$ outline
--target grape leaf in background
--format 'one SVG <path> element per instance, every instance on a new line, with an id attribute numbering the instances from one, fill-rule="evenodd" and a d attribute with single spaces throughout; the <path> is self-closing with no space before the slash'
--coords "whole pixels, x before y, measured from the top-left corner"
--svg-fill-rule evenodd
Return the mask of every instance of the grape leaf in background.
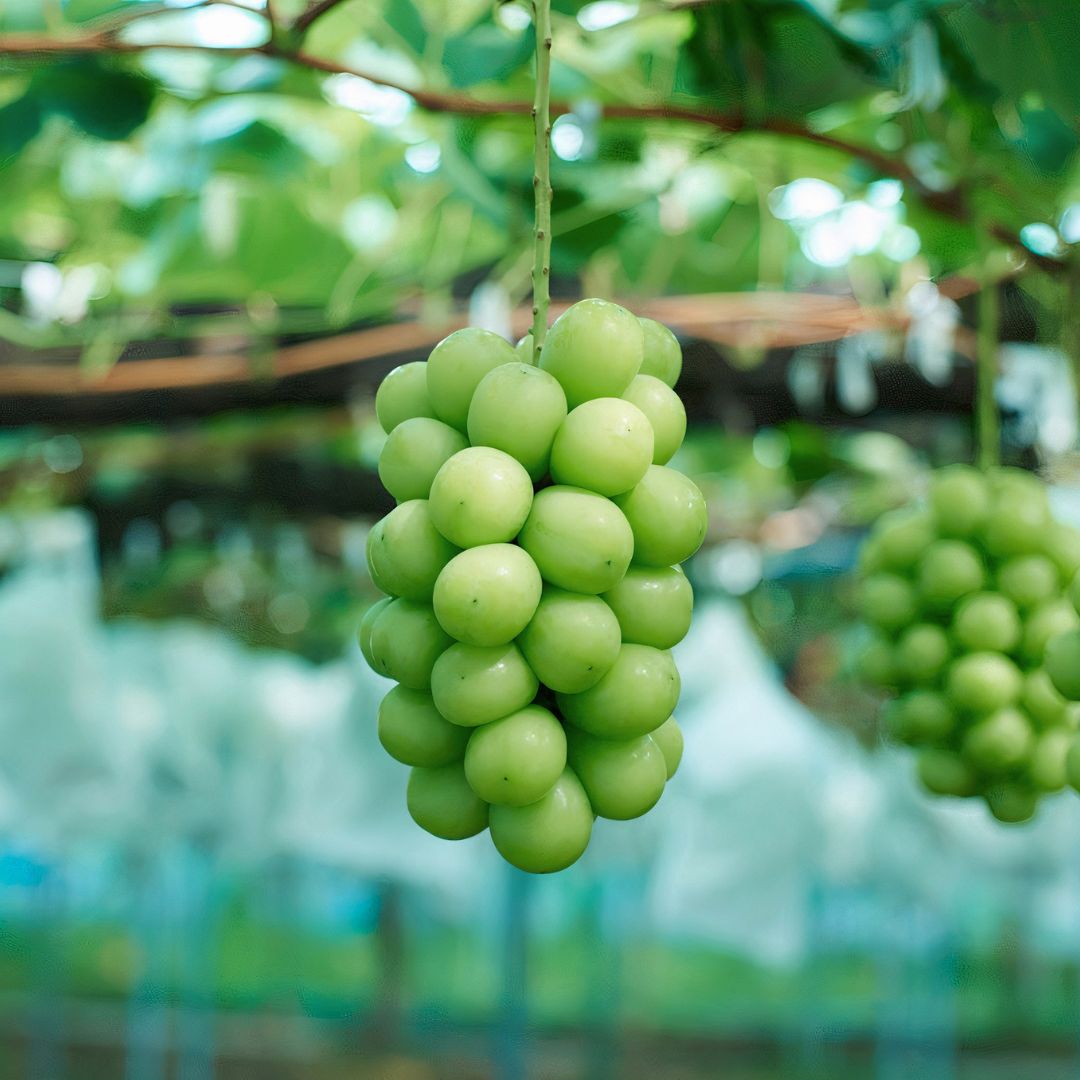
<path id="1" fill-rule="evenodd" d="M 31 91 L 45 113 L 51 112 L 65 116 L 89 135 L 106 140 L 122 140 L 130 135 L 146 121 L 155 97 L 156 88 L 152 80 L 136 72 L 124 69 L 96 57 L 81 57 L 48 65 L 38 70 L 33 77 Z"/>
<path id="2" fill-rule="evenodd" d="M 496 24 L 491 17 L 481 20 L 466 32 L 447 41 L 443 51 L 443 63 L 455 88 L 466 88 L 482 82 L 502 80 L 531 60 L 535 47 L 535 33 L 531 27 L 524 33 L 513 36 Z"/>
<path id="3" fill-rule="evenodd" d="M 27 94 L 0 108 L 0 166 L 4 165 L 19 153 L 40 132 L 42 120 L 39 103 L 33 95 Z"/>

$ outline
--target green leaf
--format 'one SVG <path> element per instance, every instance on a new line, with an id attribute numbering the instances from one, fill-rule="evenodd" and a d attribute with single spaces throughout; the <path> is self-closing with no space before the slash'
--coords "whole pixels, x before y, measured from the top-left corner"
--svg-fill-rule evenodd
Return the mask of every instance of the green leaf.
<path id="1" fill-rule="evenodd" d="M 613 243 L 630 218 L 626 211 L 614 211 L 588 219 L 578 227 L 563 231 L 558 231 L 553 238 L 552 251 L 552 270 L 557 273 L 576 273 L 601 249 Z M 552 211 L 555 219 L 568 216 L 567 212 L 582 206 L 586 201 L 584 196 L 574 190 L 556 189 L 552 202 Z"/>
<path id="2" fill-rule="evenodd" d="M 412 0 L 397 0 L 385 6 L 385 22 L 417 57 L 423 55 L 427 43 L 428 33 L 421 14 Z"/>
<path id="3" fill-rule="evenodd" d="M 977 104 L 992 105 L 998 96 L 997 90 L 984 76 L 965 49 L 960 38 L 946 20 L 936 12 L 928 15 L 937 33 L 939 56 L 946 73 L 954 87 Z"/>
<path id="4" fill-rule="evenodd" d="M 306 159 L 296 144 L 278 129 L 262 120 L 255 120 L 236 132 L 224 137 L 210 140 L 205 144 L 205 149 L 214 168 L 224 171 L 250 173 L 256 175 L 264 174 L 269 171 L 276 175 L 283 175 L 301 166 Z"/>
<path id="5" fill-rule="evenodd" d="M 531 26 L 522 34 L 513 36 L 494 23 L 493 19 L 487 18 L 478 23 L 466 33 L 448 40 L 444 48 L 443 63 L 455 88 L 469 87 L 481 82 L 502 80 L 529 61 L 535 49 L 535 32 Z"/>
<path id="6" fill-rule="evenodd" d="M 1043 173 L 1057 174 L 1063 172 L 1077 149 L 1078 141 L 1076 134 L 1054 110 L 1044 108 L 1020 111 L 1023 135 L 1018 144 L 1036 167 Z"/>
<path id="7" fill-rule="evenodd" d="M 37 31 L 46 29 L 47 25 L 46 15 L 47 5 L 38 0 L 5 0 L 0 5 L 0 31 Z"/>
<path id="8" fill-rule="evenodd" d="M 129 8 L 136 8 L 141 5 L 141 0 L 65 0 L 62 6 L 64 16 L 67 21 L 75 23 L 84 22 L 99 18 L 104 15 L 117 12 Z"/>
<path id="9" fill-rule="evenodd" d="M 500 227 L 505 227 L 508 217 L 506 197 L 458 144 L 448 140 L 443 146 L 441 174 L 457 188 L 457 195 L 473 203 L 474 207 Z"/>
<path id="10" fill-rule="evenodd" d="M 1076 58 L 1080 43 L 1080 24 L 1074 4 L 1057 0 L 1027 0 L 1023 3 L 964 4 L 941 9 L 940 17 L 954 32 L 959 45 L 983 78 L 995 88 L 997 94 L 1018 101 L 1033 93 L 1063 116 L 1072 117 L 1080 113 L 1080 80 L 1077 76 Z"/>
<path id="11" fill-rule="evenodd" d="M 41 112 L 36 100 L 29 94 L 12 102 L 0 109 L 0 167 L 4 166 L 22 150 L 39 132 L 42 124 Z"/>
<path id="12" fill-rule="evenodd" d="M 82 372 L 91 377 L 102 376 L 112 368 L 120 358 L 125 346 L 124 342 L 118 334 L 119 328 L 115 321 L 107 321 L 105 325 L 99 329 L 89 338 L 80 355 L 79 365 Z"/>
<path id="13" fill-rule="evenodd" d="M 29 92 L 36 97 L 43 111 L 64 115 L 88 134 L 101 139 L 116 141 L 125 139 L 146 121 L 155 96 L 156 85 L 145 76 L 108 65 L 96 58 L 83 57 L 39 69 L 34 75 Z"/>
<path id="14" fill-rule="evenodd" d="M 718 109 L 756 110 L 772 115 L 802 116 L 819 108 L 872 91 L 888 80 L 890 69 L 883 52 L 865 47 L 841 32 L 812 6 L 797 0 L 762 0 L 752 3 L 741 0 L 695 9 L 695 31 L 679 55 L 674 89 L 708 99 Z"/>

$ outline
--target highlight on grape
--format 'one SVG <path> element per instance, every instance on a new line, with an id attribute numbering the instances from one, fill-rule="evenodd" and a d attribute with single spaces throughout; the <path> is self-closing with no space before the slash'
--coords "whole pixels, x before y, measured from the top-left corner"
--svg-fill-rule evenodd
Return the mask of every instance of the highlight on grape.
<path id="1" fill-rule="evenodd" d="M 1044 485 L 1031 474 L 1010 467 L 981 471 L 957 464 L 934 473 L 927 502 L 882 516 L 861 549 L 857 605 L 871 632 L 858 660 L 863 680 L 891 696 L 884 716 L 889 737 L 916 749 L 916 772 L 925 789 L 938 796 L 982 797 L 997 820 L 1014 823 L 1031 819 L 1042 795 L 1080 784 L 1080 621 L 1080 531 L 1053 520 Z"/>
<path id="2" fill-rule="evenodd" d="M 372 579 L 385 596 L 366 611 L 357 636 L 370 667 L 396 682 L 378 708 L 378 739 L 390 755 L 410 768 L 406 804 L 416 824 L 444 840 L 463 839 L 487 830 L 504 859 L 526 872 L 545 873 L 566 869 L 584 853 L 597 816 L 623 821 L 644 815 L 657 803 L 680 764 L 684 740 L 673 715 L 680 693 L 679 674 L 670 651 L 689 632 L 693 603 L 692 586 L 678 565 L 698 550 L 708 526 L 705 499 L 691 480 L 667 465 L 686 435 L 686 412 L 674 388 L 683 364 L 679 344 L 669 329 L 604 300 L 588 298 L 572 306 L 555 321 L 534 367 L 529 338 L 516 348 L 492 332 L 471 328 L 451 333 L 424 361 L 401 365 L 384 379 L 375 398 L 378 418 L 387 434 L 378 474 L 397 504 L 368 534 L 367 559 Z"/>

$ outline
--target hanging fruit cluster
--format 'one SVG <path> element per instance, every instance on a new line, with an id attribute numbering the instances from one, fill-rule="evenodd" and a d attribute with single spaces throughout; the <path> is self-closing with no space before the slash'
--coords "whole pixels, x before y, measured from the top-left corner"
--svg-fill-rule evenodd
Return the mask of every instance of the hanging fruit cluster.
<path id="1" fill-rule="evenodd" d="M 860 559 L 858 601 L 862 616 L 875 630 L 859 661 L 863 678 L 894 696 L 886 709 L 886 724 L 891 737 L 917 748 L 917 772 L 924 786 L 934 794 L 963 797 L 982 796 L 997 819 L 1013 823 L 1031 818 L 1041 794 L 1063 789 L 1073 773 L 1080 780 L 1080 751 L 1069 758 L 1080 714 L 1064 697 L 1080 698 L 1080 621 L 1074 601 L 1080 600 L 1075 583 L 1080 566 L 1080 531 L 1053 521 L 1044 486 L 1030 473 L 1001 467 L 984 472 L 956 465 L 934 474 L 927 503 L 882 516 L 865 544 Z"/>
<path id="2" fill-rule="evenodd" d="M 585 852 L 595 817 L 635 818 L 654 806 L 681 760 L 682 736 L 672 715 L 681 686 L 670 650 L 690 629 L 692 588 L 677 565 L 698 550 L 706 531 L 705 500 L 690 479 L 666 465 L 685 435 L 686 413 L 673 387 L 683 363 L 677 339 L 665 328 L 606 301 L 590 299 L 570 307 L 551 327 L 536 367 L 499 336 L 476 328 L 458 331 L 437 344 L 427 361 L 399 366 L 381 383 L 375 405 L 387 438 L 379 463 L 381 481 L 399 504 L 371 530 L 366 552 L 373 581 L 388 595 L 365 614 L 358 637 L 370 667 L 398 682 L 379 706 L 378 731 L 385 750 L 412 769 L 407 788 L 408 810 L 419 825 L 439 837 L 459 840 L 489 828 L 495 847 L 511 863 L 532 873 L 562 870 Z"/>

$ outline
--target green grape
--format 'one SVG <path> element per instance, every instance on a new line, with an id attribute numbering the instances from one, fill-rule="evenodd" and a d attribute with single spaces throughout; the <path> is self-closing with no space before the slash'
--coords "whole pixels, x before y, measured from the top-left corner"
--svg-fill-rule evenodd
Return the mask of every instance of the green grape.
<path id="1" fill-rule="evenodd" d="M 1037 809 L 1038 795 L 1023 784 L 1005 781 L 988 788 L 984 794 L 985 800 L 992 815 L 998 820 L 1004 823 L 1021 823 L 1030 819 Z"/>
<path id="2" fill-rule="evenodd" d="M 532 619 L 518 639 L 518 643 L 529 665 L 543 684 L 556 692 L 578 693 L 591 687 L 611 668 L 619 654 L 621 641 L 619 622 L 609 607 L 597 596 L 569 592 L 550 586 L 545 586 L 540 602 Z"/>
<path id="3" fill-rule="evenodd" d="M 466 780 L 463 762 L 454 762 L 435 768 L 415 767 L 411 770 L 407 787 L 407 808 L 414 821 L 427 832 L 446 840 L 461 840 L 478 834 L 488 826 L 489 808 L 473 791 Z"/>
<path id="4" fill-rule="evenodd" d="M 533 499 L 532 483 L 524 467 L 510 455 L 490 447 L 470 447 L 460 451 L 445 462 L 436 475 L 431 486 L 430 503 L 431 520 L 440 533 L 457 546 L 465 548 L 508 542 L 516 536 L 527 518 Z"/>
<path id="5" fill-rule="evenodd" d="M 570 411 L 555 436 L 551 451 L 550 467 L 553 480 L 558 484 L 574 486 L 609 496 L 629 491 L 641 480 L 652 460 L 654 445 L 653 431 L 648 419 L 637 406 L 623 399 L 604 397 L 587 401 Z"/>
<path id="6" fill-rule="evenodd" d="M 573 864 L 584 853 L 590 839 L 594 815 L 583 787 L 575 774 L 568 767 L 549 792 L 536 802 L 523 807 L 493 806 L 490 811 L 490 831 L 495 847 L 506 861 L 524 871 L 534 873 L 549 873 L 559 871 Z"/>
<path id="7" fill-rule="evenodd" d="M 961 538 L 973 536 L 983 528 L 990 511 L 990 490 L 985 478 L 978 470 L 966 465 L 952 465 L 935 473 L 930 490 L 930 503 L 938 529 L 943 536 Z"/>
<path id="8" fill-rule="evenodd" d="M 858 608 L 864 619 L 872 625 L 888 631 L 894 631 L 911 623 L 917 616 L 918 610 L 915 592 L 907 580 L 895 574 L 882 572 L 867 577 L 860 583 L 857 598 Z"/>
<path id="9" fill-rule="evenodd" d="M 943 695 L 936 691 L 924 689 L 916 689 L 890 703 L 891 707 L 886 714 L 888 732 L 895 740 L 916 745 L 937 742 L 950 735 L 956 725 L 956 715 Z"/>
<path id="10" fill-rule="evenodd" d="M 893 688 L 900 678 L 894 649 L 886 639 L 876 633 L 859 651 L 856 658 L 856 670 L 860 677 L 872 685 L 883 688 Z"/>
<path id="11" fill-rule="evenodd" d="M 1076 790 L 1080 792 L 1080 737 L 1072 734 L 1069 748 L 1066 758 L 1066 772 L 1068 784 Z"/>
<path id="12" fill-rule="evenodd" d="M 436 710 L 431 694 L 399 685 L 390 690 L 381 701 L 378 711 L 378 737 L 386 752 L 401 763 L 412 766 L 435 767 L 463 760 L 469 737 L 468 731 L 449 722 Z"/>
<path id="13" fill-rule="evenodd" d="M 901 509 L 882 515 L 873 533 L 877 543 L 882 567 L 896 572 L 905 573 L 913 569 L 926 550 L 938 538 L 930 514 L 922 510 Z"/>
<path id="14" fill-rule="evenodd" d="M 1071 581 L 1068 588 L 1068 597 L 1075 611 L 1080 612 L 1080 572 Z"/>
<path id="15" fill-rule="evenodd" d="M 531 330 L 518 340 L 514 349 L 516 358 L 519 362 L 531 365 L 535 365 L 534 339 Z"/>
<path id="16" fill-rule="evenodd" d="M 933 794 L 957 797 L 967 797 L 975 794 L 978 788 L 978 776 L 957 752 L 937 747 L 927 747 L 918 751 L 916 762 L 917 775 L 924 787 Z"/>
<path id="17" fill-rule="evenodd" d="M 509 454 L 525 468 L 534 482 L 539 480 L 548 472 L 551 449 L 556 433 L 567 416 L 566 398 L 561 386 L 549 373 L 524 363 L 509 363 L 496 368 L 483 377 L 476 389 L 468 414 L 468 435 L 473 446 L 490 446 Z"/>
<path id="18" fill-rule="evenodd" d="M 594 493 L 571 487 L 555 486 L 540 490 L 535 496 L 530 514 L 519 536 L 519 544 L 532 556 L 545 581 L 569 591 L 593 594 L 609 591 L 625 574 L 634 550 L 634 537 L 626 517 L 613 502 Z"/>
<path id="19" fill-rule="evenodd" d="M 986 576 L 982 560 L 974 548 L 964 542 L 956 540 L 939 540 L 929 546 L 919 561 L 917 570 L 918 590 L 923 601 L 931 608 L 938 611 L 947 610 L 964 597 L 983 588 Z"/>
<path id="20" fill-rule="evenodd" d="M 384 592 L 409 599 L 430 601 L 435 581 L 444 566 L 457 552 L 457 548 L 443 537 L 432 523 L 428 501 L 417 499 L 401 503 L 373 527 L 368 535 L 366 547 L 367 564 L 373 581 Z"/>
<path id="21" fill-rule="evenodd" d="M 986 592 L 973 595 L 963 601 L 957 610 L 952 629 L 957 642 L 964 648 L 970 651 L 1010 652 L 1020 641 L 1022 628 L 1018 612 L 1012 600 L 997 593 Z"/>
<path id="22" fill-rule="evenodd" d="M 1071 603 L 1064 599 L 1055 599 L 1043 604 L 1030 614 L 1024 627 L 1023 644 L 1023 652 L 1026 658 L 1034 663 L 1041 663 L 1050 640 L 1059 635 L 1080 626 L 1080 617 Z"/>
<path id="23" fill-rule="evenodd" d="M 983 772 L 996 774 L 1010 771 L 1026 761 L 1033 747 L 1033 734 L 1030 723 L 1022 712 L 1014 708 L 1003 708 L 974 724 L 965 734 L 962 748 L 965 758 L 977 769 Z"/>
<path id="24" fill-rule="evenodd" d="M 376 601 L 367 608 L 358 627 L 357 638 L 362 655 L 370 668 L 380 674 L 387 674 L 377 666 L 371 651 L 371 637 L 374 624 L 378 617 L 393 601 L 394 597 L 385 597 Z"/>
<path id="25" fill-rule="evenodd" d="M 427 370 L 425 361 L 405 363 L 393 369 L 381 382 L 375 395 L 375 411 L 380 424 L 387 434 L 405 420 L 419 417 L 436 418 L 427 391 Z"/>
<path id="26" fill-rule="evenodd" d="M 475 645 L 501 645 L 513 640 L 529 622 L 539 602 L 542 586 L 541 576 L 535 563 L 522 548 L 509 544 L 493 544 L 467 549 L 456 556 L 444 567 L 435 584 L 433 602 L 435 614 L 445 631 L 459 641 Z"/>
<path id="27" fill-rule="evenodd" d="M 1054 522 L 1049 526 L 1044 541 L 1043 552 L 1050 557 L 1065 580 L 1072 581 L 1080 571 L 1080 530 L 1065 524 Z"/>
<path id="28" fill-rule="evenodd" d="M 622 307 L 604 300 L 586 299 L 575 304 L 560 315 L 548 332 L 540 357 L 539 366 L 557 378 L 566 393 L 568 406 L 572 409 L 588 400 L 600 397 L 617 397 L 622 394 L 641 367 L 643 352 L 643 332 L 637 319 Z"/>
<path id="29" fill-rule="evenodd" d="M 634 547 L 633 562 L 642 565 L 664 567 L 682 563 L 697 551 L 705 537 L 708 525 L 707 507 L 700 490 L 688 477 L 665 466 L 650 465 L 640 483 L 614 500 L 624 513 L 633 533 Z"/>
<path id="30" fill-rule="evenodd" d="M 676 773 L 681 762 L 684 748 L 684 741 L 682 732 L 673 715 L 649 736 L 660 748 L 665 760 L 667 781 L 671 779 Z"/>
<path id="31" fill-rule="evenodd" d="M 659 800 L 663 793 L 667 778 L 667 763 L 661 748 L 650 735 L 624 740 L 601 739 L 579 731 L 569 731 L 568 736 L 568 758 L 583 786 L 595 813 L 601 817 L 617 820 L 629 820 L 647 813 Z"/>
<path id="32" fill-rule="evenodd" d="M 682 351 L 677 339 L 670 329 L 657 321 L 647 318 L 638 318 L 643 332 L 643 357 L 640 370 L 642 374 L 656 377 L 670 387 L 675 386 L 681 373 L 682 365 Z"/>
<path id="33" fill-rule="evenodd" d="M 374 669 L 412 689 L 427 690 L 430 686 L 432 668 L 439 655 L 451 644 L 451 640 L 439 624 L 430 605 L 404 599 L 396 599 L 379 614 L 372 627 L 369 647 L 372 654 Z"/>
<path id="34" fill-rule="evenodd" d="M 999 558 L 1041 552 L 1051 521 L 1045 489 L 1033 478 L 1023 474 L 1023 479 L 1010 475 L 999 477 L 992 511 L 984 533 L 984 544 L 990 554 Z"/>
<path id="35" fill-rule="evenodd" d="M 662 649 L 670 649 L 683 640 L 690 628 L 694 598 L 691 585 L 685 574 L 674 568 L 652 568 L 630 566 L 623 579 L 602 596 L 617 618 L 623 641 L 651 646 Z"/>
<path id="36" fill-rule="evenodd" d="M 1057 568 L 1049 558 L 1040 554 L 1013 557 L 1000 566 L 997 576 L 998 588 L 1020 608 L 1033 608 L 1060 594 L 1060 581 Z"/>
<path id="37" fill-rule="evenodd" d="M 1028 767 L 1028 776 L 1033 785 L 1039 790 L 1045 792 L 1056 792 L 1062 790 L 1068 782 L 1067 761 L 1069 751 L 1075 736 L 1067 730 L 1058 729 L 1045 732 L 1039 736 L 1032 750 Z"/>
<path id="38" fill-rule="evenodd" d="M 647 418 L 654 434 L 652 463 L 663 466 L 670 460 L 681 446 L 686 433 L 687 421 L 684 404 L 672 388 L 660 379 L 648 374 L 640 374 L 634 378 L 622 397 L 636 406 Z"/>
<path id="39" fill-rule="evenodd" d="M 378 471 L 382 484 L 396 501 L 401 502 L 417 499 L 427 499 L 435 476 L 445 462 L 468 445 L 464 435 L 439 420 L 423 417 L 407 419 L 395 426 L 388 436 L 380 455 Z"/>
<path id="40" fill-rule="evenodd" d="M 590 733 L 604 738 L 627 739 L 650 733 L 660 726 L 674 711 L 680 692 L 680 677 L 671 654 L 648 646 L 623 644 L 612 668 L 594 685 L 581 693 L 556 695 L 560 710 L 567 721 Z"/>
<path id="41" fill-rule="evenodd" d="M 436 345 L 429 357 L 427 365 L 427 387 L 432 406 L 439 419 L 462 432 L 466 430 L 468 413 L 473 395 L 479 383 L 488 372 L 500 365 L 512 362 L 517 359 L 514 349 L 506 340 L 487 330 L 471 327 L 453 332 Z"/>
<path id="42" fill-rule="evenodd" d="M 565 769 L 567 760 L 567 740 L 561 723 L 551 712 L 537 705 L 532 705 L 478 728 L 471 734 L 465 756 L 465 773 L 472 789 L 488 803 L 503 806 L 524 806 L 535 802 L 551 791 Z"/>
<path id="43" fill-rule="evenodd" d="M 1038 668 L 1026 674 L 1020 703 L 1026 712 L 1040 729 L 1064 726 L 1067 722 L 1067 704 L 1064 698 L 1059 694 L 1045 669 Z"/>
<path id="44" fill-rule="evenodd" d="M 1036 475 L 1024 469 L 1010 466 L 999 466 L 989 470 L 987 475 L 993 498 L 1009 497 L 1011 492 L 1022 498 L 1042 499 L 1046 503 L 1046 492 L 1042 483 Z"/>
<path id="45" fill-rule="evenodd" d="M 431 679 L 432 694 L 435 705 L 442 716 L 456 725 L 473 727 L 489 723 L 516 711 L 532 701 L 538 689 L 537 679 L 516 645 L 510 643 L 492 646 L 480 646 L 455 643 L 440 655 L 433 668 Z"/>
<path id="46" fill-rule="evenodd" d="M 948 636 L 942 628 L 933 624 L 915 623 L 904 629 L 897 645 L 895 655 L 897 666 L 901 674 L 913 683 L 928 683 L 935 680 L 950 658 L 951 651 Z"/>
<path id="47" fill-rule="evenodd" d="M 1080 700 L 1080 629 L 1073 629 L 1052 639 L 1047 646 L 1045 654 L 1045 667 L 1056 689 L 1067 699 L 1071 701 Z"/>
<path id="48" fill-rule="evenodd" d="M 863 541 L 858 551 L 857 564 L 857 570 L 861 576 L 867 576 L 885 569 L 884 555 L 880 535 L 876 532 L 871 532 Z"/>
<path id="49" fill-rule="evenodd" d="M 995 652 L 977 652 L 968 654 L 954 661 L 948 672 L 946 690 L 948 698 L 955 707 L 977 714 L 985 714 L 1013 705 L 1019 698 L 1023 682 L 1021 673 L 1015 664 L 1007 657 Z"/>

